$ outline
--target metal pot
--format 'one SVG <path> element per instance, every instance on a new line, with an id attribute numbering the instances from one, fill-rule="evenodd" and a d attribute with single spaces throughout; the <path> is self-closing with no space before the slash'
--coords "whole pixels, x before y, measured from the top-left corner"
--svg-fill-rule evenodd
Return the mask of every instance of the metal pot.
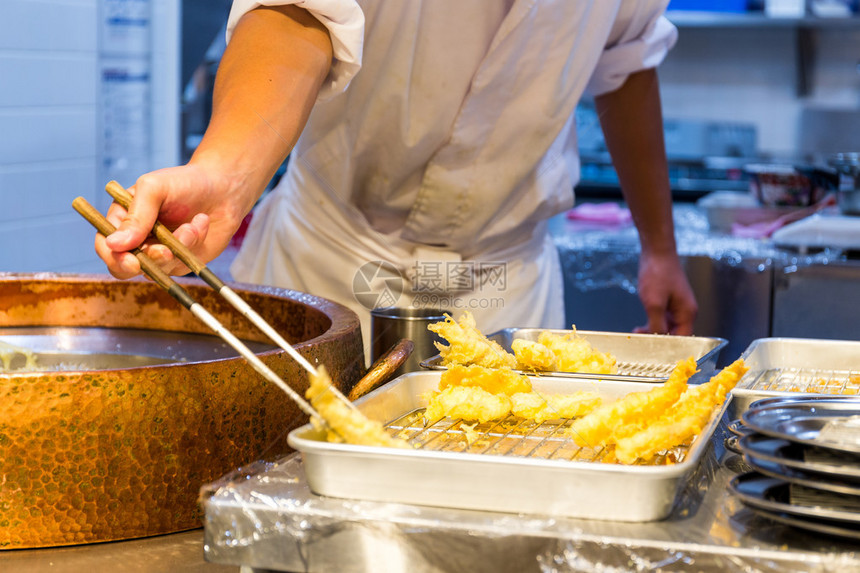
<path id="1" fill-rule="evenodd" d="M 10 373 L 0 375 L 0 477 L 0 549 L 54 546 L 133 538 L 197 528 L 201 525 L 197 499 L 200 486 L 252 461 L 276 459 L 288 452 L 287 432 L 307 422 L 307 418 L 279 388 L 261 378 L 244 359 L 233 357 L 99 370 Z M 0 325 L 4 327 L 60 326 L 147 329 L 183 335 L 210 332 L 155 284 L 144 280 L 118 281 L 102 276 L 0 274 Z M 240 286 L 235 289 L 313 364 L 325 364 L 337 387 L 347 393 L 364 372 L 363 348 L 357 315 L 345 307 L 312 295 L 276 288 Z M 266 343 L 266 337 L 200 281 L 181 280 L 184 288 L 241 339 Z M 283 350 L 274 349 L 259 353 L 263 361 L 302 394 L 307 386 L 307 375 Z"/>
<path id="2" fill-rule="evenodd" d="M 776 164 L 752 164 L 745 167 L 750 179 L 750 191 L 760 204 L 768 208 L 789 207 L 807 207 L 817 204 L 830 192 L 836 189 L 838 182 L 838 176 L 836 172 L 828 168 L 800 165 Z"/>
<path id="3" fill-rule="evenodd" d="M 841 213 L 847 215 L 860 215 L 860 153 L 854 152 L 850 153 L 841 153 L 833 155 L 829 160 L 829 164 L 835 168 L 839 174 L 839 185 L 837 199 L 838 206 Z"/>

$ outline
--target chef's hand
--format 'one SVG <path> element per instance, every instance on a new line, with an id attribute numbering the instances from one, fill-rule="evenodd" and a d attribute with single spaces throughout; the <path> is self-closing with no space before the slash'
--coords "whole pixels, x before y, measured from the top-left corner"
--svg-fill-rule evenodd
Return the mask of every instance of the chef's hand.
<path id="1" fill-rule="evenodd" d="M 692 335 L 694 323 L 698 310 L 695 298 L 677 255 L 672 254 L 662 255 L 650 255 L 644 252 L 640 259 L 640 264 L 638 282 L 639 296 L 647 315 L 648 322 L 646 326 L 637 327 L 634 331 L 638 333 L 652 333 L 682 335 Z"/>
<path id="2" fill-rule="evenodd" d="M 282 6 L 260 6 L 241 16 L 220 62 L 213 95 L 213 113 L 204 135 L 188 165 L 156 171 L 142 176 L 129 191 L 135 196 L 128 213 L 116 204 L 109 209 L 108 218 L 119 230 L 106 239 L 97 236 L 95 249 L 116 278 L 130 278 L 140 273 L 139 261 L 127 251 L 141 245 L 164 270 L 173 274 L 184 274 L 188 271 L 165 247 L 150 243 L 147 238 L 156 218 L 173 231 L 177 238 L 206 263 L 221 253 L 298 139 L 331 67 L 332 47 L 328 31 L 321 21 L 299 6 Z"/>
<path id="3" fill-rule="evenodd" d="M 118 230 L 107 238 L 97 234 L 95 241 L 95 250 L 113 276 L 120 279 L 127 279 L 141 274 L 139 262 L 130 250 L 140 246 L 166 273 L 177 275 L 185 274 L 190 271 L 164 246 L 148 236 L 157 219 L 171 229 L 176 237 L 204 262 L 210 261 L 223 251 L 238 228 L 245 214 L 245 209 L 231 200 L 230 183 L 199 165 L 190 164 L 185 166 L 163 169 L 141 176 L 129 190 L 134 197 L 128 211 L 115 203 L 108 209 L 107 218 Z"/>

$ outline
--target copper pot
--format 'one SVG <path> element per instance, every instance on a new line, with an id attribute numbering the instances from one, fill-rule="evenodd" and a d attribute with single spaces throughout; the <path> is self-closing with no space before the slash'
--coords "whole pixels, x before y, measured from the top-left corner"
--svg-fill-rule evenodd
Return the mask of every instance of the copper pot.
<path id="1" fill-rule="evenodd" d="M 0 549 L 54 546 L 133 538 L 197 528 L 201 525 L 197 499 L 200 486 L 252 461 L 276 459 L 288 452 L 287 433 L 308 419 L 278 387 L 262 379 L 242 358 L 231 358 L 102 370 L 7 373 L 0 377 Z M 0 327 L 63 326 L 152 329 L 169 332 L 210 334 L 200 322 L 153 283 L 141 280 L 117 281 L 105 276 L 0 274 Z M 313 364 L 325 364 L 338 388 L 348 393 L 364 371 L 363 348 L 357 315 L 345 307 L 315 296 L 282 289 L 237 285 L 234 289 Z M 248 341 L 268 342 L 262 334 L 210 289 L 197 280 L 181 280 L 183 287 L 237 336 Z M 262 352 L 259 357 L 302 395 L 308 385 L 306 373 L 281 349 Z"/>

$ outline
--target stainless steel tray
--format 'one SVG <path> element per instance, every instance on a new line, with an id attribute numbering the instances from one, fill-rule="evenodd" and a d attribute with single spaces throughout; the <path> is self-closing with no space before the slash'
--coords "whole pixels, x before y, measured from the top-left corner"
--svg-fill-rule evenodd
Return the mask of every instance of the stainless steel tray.
<path id="1" fill-rule="evenodd" d="M 803 518 L 785 513 L 766 510 L 760 507 L 756 507 L 748 506 L 754 513 L 771 521 L 781 524 L 817 533 L 849 539 L 860 540 L 860 531 L 850 527 L 839 526 L 833 520 L 822 520 L 810 518 Z"/>
<path id="2" fill-rule="evenodd" d="M 707 372 L 715 369 L 720 353 L 727 343 L 724 338 L 624 333 L 576 330 L 577 334 L 586 339 L 596 350 L 614 355 L 617 360 L 618 375 L 599 375 L 602 380 L 628 381 L 634 378 L 657 381 L 666 380 L 678 361 L 694 356 L 700 371 Z M 511 346 L 514 339 L 537 340 L 540 333 L 546 331 L 559 335 L 569 334 L 572 330 L 562 330 L 527 328 L 507 328 L 489 335 L 489 339 L 498 343 L 507 351 L 513 353 Z M 570 378 L 593 378 L 598 375 L 587 373 L 550 372 L 539 374 Z M 444 369 L 441 355 L 436 355 L 420 363 L 423 367 L 431 369 Z M 533 371 L 522 371 L 523 374 L 534 375 Z"/>
<path id="3" fill-rule="evenodd" d="M 860 496 L 860 486 L 855 482 L 829 479 L 821 475 L 787 467 L 780 464 L 750 457 L 745 455 L 744 460 L 752 470 L 764 475 L 809 488 L 839 494 L 851 496 Z"/>
<path id="4" fill-rule="evenodd" d="M 860 456 L 838 453 L 760 434 L 754 433 L 739 438 L 738 447 L 742 454 L 781 465 L 787 467 L 825 476 L 854 480 L 860 480 Z"/>
<path id="5" fill-rule="evenodd" d="M 761 475 L 754 472 L 738 475 L 729 482 L 729 489 L 746 505 L 768 511 L 821 520 L 834 521 L 833 525 L 851 527 L 855 535 L 860 539 L 860 515 L 855 511 L 846 510 L 839 507 L 839 496 L 834 496 L 832 502 L 834 506 L 796 504 L 791 501 L 791 484 L 782 480 Z"/>
<path id="6" fill-rule="evenodd" d="M 289 433 L 289 444 L 302 454 L 309 486 L 317 494 L 336 497 L 442 507 L 640 522 L 661 519 L 670 513 L 678 490 L 698 463 L 720 418 L 717 414 L 674 465 L 622 465 L 599 462 L 601 452 L 587 451 L 561 436 L 563 428 L 559 421 L 522 430 L 502 424 L 485 432 L 490 444 L 475 452 L 466 446 L 465 434 L 455 421 L 425 429 L 421 424 L 398 430 L 401 436 L 424 444 L 421 449 L 407 450 L 328 443 L 320 432 L 308 424 Z M 356 402 L 357 406 L 372 419 L 389 422 L 389 427 L 399 428 L 404 417 L 418 417 L 427 404 L 426 393 L 438 388 L 441 371 L 407 373 Z M 643 383 L 543 376 L 532 379 L 533 387 L 539 392 L 556 393 L 593 390 L 610 400 L 643 388 Z M 429 449 L 440 446 L 443 451 Z"/>
<path id="7" fill-rule="evenodd" d="M 750 369 L 731 392 L 733 397 L 728 414 L 734 418 L 740 417 L 754 401 L 768 397 L 782 397 L 804 395 L 852 395 L 860 393 L 860 341 L 850 341 L 789 338 L 765 338 L 754 340 L 741 356 Z"/>
<path id="8" fill-rule="evenodd" d="M 726 487 L 738 470 L 738 457 L 719 448 L 727 431 L 724 417 L 697 469 L 687 481 L 670 516 L 660 521 L 639 523 L 527 515 L 342 499 L 312 494 L 308 486 L 305 466 L 297 454 L 273 463 L 255 464 L 205 487 L 201 493 L 205 532 L 204 548 L 207 562 L 259 570 L 355 573 L 401 572 L 418 573 L 518 573 L 538 571 L 622 571 L 655 569 L 667 571 L 740 572 L 858 571 L 860 562 L 856 541 L 809 533 L 764 520 L 745 507 Z"/>
<path id="9" fill-rule="evenodd" d="M 860 398 L 846 397 L 829 400 L 816 400 L 805 402 L 790 402 L 763 408 L 753 408 L 745 412 L 742 419 L 745 425 L 759 433 L 797 443 L 841 452 L 860 453 L 860 440 L 834 440 L 826 439 L 820 433 L 828 424 L 854 418 L 860 418 Z"/>

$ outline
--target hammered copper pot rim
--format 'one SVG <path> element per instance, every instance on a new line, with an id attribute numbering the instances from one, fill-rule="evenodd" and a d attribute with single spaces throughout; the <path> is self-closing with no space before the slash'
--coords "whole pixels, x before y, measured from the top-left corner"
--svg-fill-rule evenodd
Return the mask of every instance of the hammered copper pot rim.
<path id="1" fill-rule="evenodd" d="M 0 472 L 5 484 L 0 490 L 0 550 L 68 546 L 166 534 L 200 526 L 198 499 L 201 486 L 256 460 L 275 460 L 290 452 L 286 437 L 290 430 L 307 422 L 307 418 L 280 388 L 259 376 L 243 357 L 221 358 L 116 369 L 32 372 L 0 377 L 0 398 L 5 414 L 0 419 Z M 206 326 L 151 281 L 140 279 L 121 281 L 107 275 L 51 273 L 0 273 L 0 323 L 7 327 L 26 326 L 148 328 L 154 330 L 212 334 Z M 347 393 L 364 372 L 363 348 L 358 317 L 346 307 L 314 295 L 273 287 L 238 284 L 233 288 L 289 341 L 312 363 L 325 363 L 338 390 Z M 200 280 L 183 278 L 193 296 L 239 338 L 263 342 L 265 335 Z M 307 374 L 285 351 L 275 348 L 258 353 L 267 365 L 300 394 L 307 388 Z"/>
<path id="2" fill-rule="evenodd" d="M 241 296 L 243 291 L 265 296 L 282 297 L 300 302 L 312 302 L 315 310 L 327 316 L 346 310 L 349 315 L 353 313 L 345 307 L 328 299 L 300 291 L 280 287 L 232 281 L 224 281 Z M 141 283 L 155 286 L 155 282 L 143 277 L 124 280 L 118 279 L 109 274 L 41 272 L 33 273 L 0 272 L 0 282 L 12 280 L 28 280 L 32 281 L 57 280 L 83 284 L 96 283 Z M 358 317 L 353 315 L 354 321 L 332 321 L 327 329 L 315 337 L 291 344 L 297 350 L 314 345 L 323 339 L 352 330 L 359 324 Z M 159 367 L 179 367 L 203 363 L 224 361 L 228 362 L 245 360 L 240 356 L 164 364 Z M 202 280 L 195 277 L 174 277 L 175 281 L 184 287 L 189 286 L 204 288 L 209 288 Z M 283 349 L 276 347 L 256 354 L 262 357 L 285 354 Z M 141 369 L 152 366 L 133 366 L 128 368 L 116 369 L 106 369 L 102 371 Z M 176 312 L 181 313 L 189 312 L 176 302 Z M 69 370 L 65 372 L 87 372 L 87 370 Z M 209 331 L 212 336 L 218 336 L 213 332 Z M 274 342 L 268 341 L 274 346 Z"/>

